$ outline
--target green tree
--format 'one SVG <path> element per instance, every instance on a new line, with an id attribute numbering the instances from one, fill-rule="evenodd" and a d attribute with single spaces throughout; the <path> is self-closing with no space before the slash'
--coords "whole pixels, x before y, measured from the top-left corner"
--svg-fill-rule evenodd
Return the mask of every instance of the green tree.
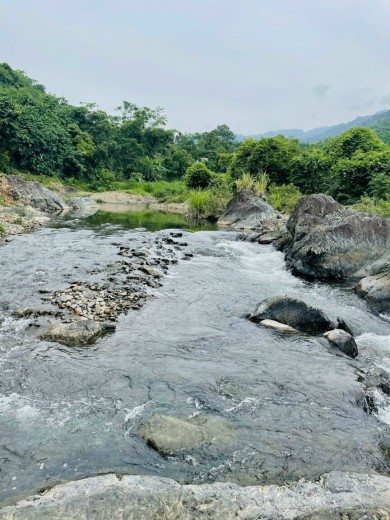
<path id="1" fill-rule="evenodd" d="M 257 140 L 250 138 L 241 143 L 230 166 L 229 171 L 233 179 L 238 179 L 246 172 L 256 178 L 263 173 L 267 173 L 271 182 L 279 184 L 289 182 L 293 159 L 301 154 L 301 151 L 298 140 L 290 139 L 280 135 L 272 138 L 264 138 Z"/>
<path id="2" fill-rule="evenodd" d="M 196 162 L 187 169 L 185 177 L 185 181 L 187 185 L 190 189 L 205 189 L 209 186 L 214 175 L 212 171 L 208 169 L 204 163 L 200 162 Z"/>

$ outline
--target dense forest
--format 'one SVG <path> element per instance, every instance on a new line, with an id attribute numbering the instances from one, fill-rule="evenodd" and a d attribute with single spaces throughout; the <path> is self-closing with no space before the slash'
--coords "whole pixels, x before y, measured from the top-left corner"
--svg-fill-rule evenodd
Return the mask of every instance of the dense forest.
<path id="1" fill-rule="evenodd" d="M 166 118 L 161 108 L 151 109 L 125 101 L 116 109 L 116 115 L 107 114 L 92 103 L 74 107 L 61 97 L 47 93 L 44 86 L 27 77 L 23 72 L 14 70 L 6 63 L 0 66 L 0 171 L 19 171 L 41 176 L 55 176 L 70 184 L 85 183 L 93 189 L 110 188 L 115 182 L 182 181 L 191 190 L 223 189 L 225 193 L 234 188 L 236 182 L 246 175 L 259 182 L 266 178 L 269 186 L 282 186 L 287 191 L 299 193 L 326 192 L 342 202 L 352 204 L 364 197 L 385 201 L 390 199 L 390 148 L 372 129 L 361 127 L 352 128 L 338 136 L 314 145 L 307 145 L 298 140 L 279 136 L 256 139 L 249 138 L 240 143 L 227 125 L 221 125 L 209 132 L 188 134 L 166 127 Z"/>

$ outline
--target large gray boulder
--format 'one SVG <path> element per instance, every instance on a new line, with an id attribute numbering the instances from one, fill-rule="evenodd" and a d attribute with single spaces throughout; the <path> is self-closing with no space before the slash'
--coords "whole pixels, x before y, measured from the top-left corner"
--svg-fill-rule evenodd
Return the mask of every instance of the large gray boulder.
<path id="1" fill-rule="evenodd" d="M 253 313 L 248 318 L 255 323 L 260 323 L 265 320 L 274 320 L 289 326 L 299 331 L 310 334 L 321 334 L 335 328 L 335 324 L 320 310 L 311 306 L 300 300 L 286 296 L 277 296 L 265 300 L 261 302 Z"/>
<path id="2" fill-rule="evenodd" d="M 390 245 L 390 219 L 386 219 L 379 216 L 354 212 L 341 206 L 332 198 L 323 194 L 315 194 L 301 198 L 287 223 L 289 237 L 284 247 L 287 261 L 296 273 L 316 278 L 335 278 L 342 279 L 354 277 L 361 278 L 366 274 L 370 274 L 370 269 L 374 263 L 388 254 Z"/>
<path id="3" fill-rule="evenodd" d="M 369 520 L 389 519 L 390 509 L 390 479 L 385 476 L 343 472 L 332 472 L 322 476 L 317 482 L 301 481 L 282 486 L 271 485 L 242 487 L 229 483 L 219 483 L 199 485 L 181 485 L 173 480 L 154 476 L 120 476 L 113 474 L 98 476 L 59 485 L 0 510 L 0 520 L 109 520 L 155 520 L 159 519 L 174 520 L 269 520 L 302 518 L 306 515 L 320 515 L 305 518 Z"/>
<path id="4" fill-rule="evenodd" d="M 261 228 L 264 224 L 272 222 L 271 228 L 276 229 L 279 224 L 280 228 L 284 223 L 283 216 L 273 208 L 259 196 L 252 193 L 246 190 L 242 190 L 233 197 L 228 204 L 225 211 L 220 217 L 218 221 L 218 225 L 231 226 L 237 229 L 246 229 L 251 230 Z"/>
<path id="5" fill-rule="evenodd" d="M 227 421 L 220 417 L 209 415 L 200 415 L 189 419 L 171 416 L 156 414 L 149 420 L 140 427 L 140 434 L 149 445 L 161 454 L 165 456 L 174 454 L 184 450 L 195 448 L 203 444 L 225 444 L 231 442 L 234 436 L 234 430 Z"/>
<path id="6" fill-rule="evenodd" d="M 364 213 L 358 213 L 343 207 L 332 198 L 323 194 L 315 194 L 301 198 L 287 223 L 287 234 L 280 243 L 280 248 L 285 251 L 287 264 L 295 274 L 318 279 L 331 279 L 358 280 L 366 277 L 370 277 L 358 287 L 358 292 L 374 305 L 383 310 L 389 309 L 390 259 L 390 219 Z"/>
<path id="7" fill-rule="evenodd" d="M 5 178 L 10 194 L 14 200 L 41 210 L 49 212 L 60 212 L 69 209 L 68 206 L 61 197 L 50 190 L 44 187 L 38 182 L 26 181 L 15 175 L 7 175 Z"/>

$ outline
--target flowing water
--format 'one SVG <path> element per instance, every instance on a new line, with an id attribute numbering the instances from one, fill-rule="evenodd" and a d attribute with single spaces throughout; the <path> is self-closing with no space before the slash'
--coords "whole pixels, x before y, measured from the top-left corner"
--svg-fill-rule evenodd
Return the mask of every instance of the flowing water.
<path id="1" fill-rule="evenodd" d="M 238 242 L 234 232 L 220 231 L 185 232 L 185 239 L 195 256 L 172 267 L 162 286 L 142 309 L 120 317 L 116 332 L 99 340 L 95 345 L 76 349 L 40 340 L 32 320 L 11 318 L 16 307 L 42 307 L 40 290 L 55 290 L 66 287 L 70 281 L 91 279 L 91 271 L 117 260 L 118 244 L 137 246 L 149 240 L 151 231 L 130 229 L 143 226 L 153 231 L 170 226 L 191 228 L 191 222 L 172 222 L 173 215 L 159 224 L 151 217 L 147 220 L 128 215 L 127 220 L 101 212 L 89 218 L 56 222 L 51 228 L 17 238 L 0 248 L 0 495 L 2 505 L 58 482 L 109 472 L 167 476 L 183 482 L 233 481 L 244 485 L 287 481 L 303 477 L 312 478 L 332 469 L 387 472 L 388 466 L 380 448 L 389 444 L 390 409 L 385 401 L 378 417 L 363 412 L 363 393 L 359 378 L 360 370 L 372 362 L 390 370 L 390 321 L 370 313 L 365 303 L 348 288 L 304 281 L 291 275 L 284 266 L 283 255 L 269 246 Z M 343 317 L 356 334 L 360 355 L 355 361 L 339 354 L 322 339 L 303 336 L 283 336 L 245 320 L 244 316 L 266 297 L 288 294 L 324 310 L 331 318 Z M 202 446 L 178 456 L 165 458 L 146 445 L 138 433 L 140 424 L 155 413 L 188 417 L 204 412 L 224 417 L 235 429 L 234 441 L 228 445 Z"/>

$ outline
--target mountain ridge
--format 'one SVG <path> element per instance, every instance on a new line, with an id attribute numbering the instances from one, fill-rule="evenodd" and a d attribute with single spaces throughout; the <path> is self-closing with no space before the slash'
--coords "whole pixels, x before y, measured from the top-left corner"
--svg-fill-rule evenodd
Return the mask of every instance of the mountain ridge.
<path id="1" fill-rule="evenodd" d="M 314 144 L 329 138 L 338 136 L 345 131 L 357 126 L 362 126 L 373 129 L 386 143 L 390 144 L 390 108 L 367 116 L 358 116 L 352 121 L 331 126 L 324 126 L 311 129 L 306 131 L 299 128 L 285 129 L 246 136 L 239 134 L 236 135 L 236 139 L 240 142 L 250 137 L 257 139 L 265 137 L 274 137 L 278 135 L 283 135 L 287 137 L 298 139 L 303 142 L 309 144 Z"/>

